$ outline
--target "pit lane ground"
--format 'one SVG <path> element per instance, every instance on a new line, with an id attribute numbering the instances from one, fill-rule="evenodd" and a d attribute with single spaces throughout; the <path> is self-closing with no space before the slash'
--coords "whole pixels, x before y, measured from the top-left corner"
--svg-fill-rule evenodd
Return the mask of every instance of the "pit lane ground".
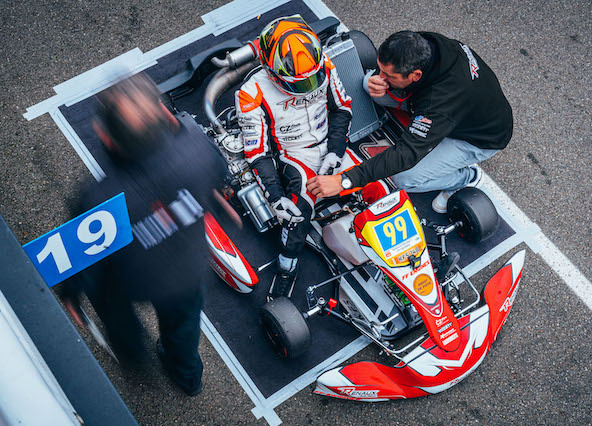
<path id="1" fill-rule="evenodd" d="M 393 31 L 407 28 L 436 31 L 466 42 L 486 60 L 498 76 L 515 112 L 515 134 L 509 148 L 482 166 L 507 196 L 532 220 L 573 265 L 561 258 L 540 234 L 545 249 L 537 254 L 529 250 L 522 284 L 512 315 L 487 360 L 474 374 L 449 391 L 431 398 L 372 405 L 364 405 L 316 397 L 306 389 L 275 409 L 286 424 L 298 424 L 339 422 L 344 424 L 411 423 L 465 424 L 475 422 L 516 423 L 590 423 L 592 410 L 590 358 L 592 346 L 586 337 L 591 332 L 590 295 L 585 279 L 592 276 L 590 263 L 591 173 L 588 167 L 592 160 L 590 115 L 591 11 L 589 2 L 454 2 L 450 3 L 418 2 L 412 5 L 393 2 L 327 2 L 327 6 L 350 28 L 364 31 L 378 44 Z M 4 59 L 1 63 L 2 163 L 0 212 L 23 244 L 66 221 L 66 200 L 73 195 L 77 181 L 93 178 L 47 114 L 27 123 L 22 115 L 28 107 L 54 95 L 51 88 L 138 46 L 145 53 L 203 24 L 199 17 L 224 3 L 196 4 L 188 2 L 125 2 L 94 5 L 67 1 L 43 4 L 4 4 L 1 15 Z M 255 423 L 252 403 L 205 338 L 201 349 L 206 364 L 204 395 L 190 400 L 175 390 L 160 372 L 155 356 L 153 374 L 136 375 L 123 372 L 87 339 L 103 367 L 141 424 L 190 424 Z M 377 350 L 370 346 L 354 359 L 376 359 Z M 575 295 L 562 280 L 584 283 Z M 500 265 L 495 264 L 478 275 L 485 279 Z"/>

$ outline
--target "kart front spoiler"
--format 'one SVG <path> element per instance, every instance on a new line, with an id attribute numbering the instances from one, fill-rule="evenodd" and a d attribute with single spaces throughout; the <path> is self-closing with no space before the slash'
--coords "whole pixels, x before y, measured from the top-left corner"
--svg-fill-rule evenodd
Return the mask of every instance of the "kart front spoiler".
<path id="1" fill-rule="evenodd" d="M 508 316 L 514 301 L 521 277 L 525 259 L 525 251 L 523 250 L 514 255 L 489 281 L 484 290 L 485 305 L 458 319 L 462 336 L 459 347 L 453 351 L 444 351 L 428 338 L 403 358 L 396 366 L 392 367 L 373 362 L 359 362 L 325 372 L 318 378 L 315 393 L 344 399 L 372 402 L 384 401 L 391 399 L 404 399 L 435 394 L 454 386 L 475 370 L 482 362 Z"/>

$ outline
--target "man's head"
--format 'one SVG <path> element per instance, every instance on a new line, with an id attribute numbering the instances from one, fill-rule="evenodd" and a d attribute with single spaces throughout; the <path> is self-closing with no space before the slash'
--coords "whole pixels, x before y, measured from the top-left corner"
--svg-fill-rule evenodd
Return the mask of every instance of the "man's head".
<path id="1" fill-rule="evenodd" d="M 321 44 L 316 34 L 304 21 L 299 14 L 294 16 L 279 18 L 266 25 L 259 38 L 260 59 L 270 78 L 282 91 L 292 94 L 300 95 L 312 92 L 322 84 L 326 76 L 322 48 Z"/>
<path id="2" fill-rule="evenodd" d="M 393 34 L 384 41 L 379 48 L 377 61 L 380 69 L 380 76 L 388 82 L 391 87 L 402 89 L 415 82 L 419 81 L 430 62 L 431 54 L 431 48 L 427 40 L 419 34 L 412 31 L 402 31 Z"/>
<path id="3" fill-rule="evenodd" d="M 174 118 L 161 102 L 159 90 L 150 78 L 142 74 L 138 74 L 121 81 L 102 92 L 97 96 L 101 106 L 99 113 L 100 124 L 95 125 L 95 129 L 106 146 L 112 151 L 124 157 L 132 158 L 141 156 L 154 150 L 161 141 L 164 132 L 170 129 L 175 122 Z"/>

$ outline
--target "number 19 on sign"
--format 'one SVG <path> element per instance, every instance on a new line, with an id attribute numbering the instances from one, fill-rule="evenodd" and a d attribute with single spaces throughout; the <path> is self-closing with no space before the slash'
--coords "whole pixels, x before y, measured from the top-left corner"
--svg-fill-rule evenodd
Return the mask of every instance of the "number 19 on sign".
<path id="1" fill-rule="evenodd" d="M 124 194 L 122 193 L 107 201 L 24 246 L 25 251 L 47 283 L 50 287 L 73 275 L 130 243 L 133 238 Z"/>

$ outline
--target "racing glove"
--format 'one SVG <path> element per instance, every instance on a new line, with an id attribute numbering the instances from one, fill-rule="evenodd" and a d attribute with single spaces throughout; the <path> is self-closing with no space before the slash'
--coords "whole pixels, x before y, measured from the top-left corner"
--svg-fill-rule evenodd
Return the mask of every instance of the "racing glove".
<path id="1" fill-rule="evenodd" d="M 332 175 L 336 169 L 340 168 L 341 162 L 341 158 L 337 154 L 333 152 L 329 152 L 325 157 L 323 161 L 319 170 L 318 175 Z"/>
<path id="2" fill-rule="evenodd" d="M 276 201 L 272 203 L 272 207 L 277 217 L 280 224 L 286 227 L 290 230 L 294 229 L 296 225 L 304 220 L 304 216 L 302 216 L 302 213 L 298 207 L 289 199 L 285 197 L 282 197 Z"/>

